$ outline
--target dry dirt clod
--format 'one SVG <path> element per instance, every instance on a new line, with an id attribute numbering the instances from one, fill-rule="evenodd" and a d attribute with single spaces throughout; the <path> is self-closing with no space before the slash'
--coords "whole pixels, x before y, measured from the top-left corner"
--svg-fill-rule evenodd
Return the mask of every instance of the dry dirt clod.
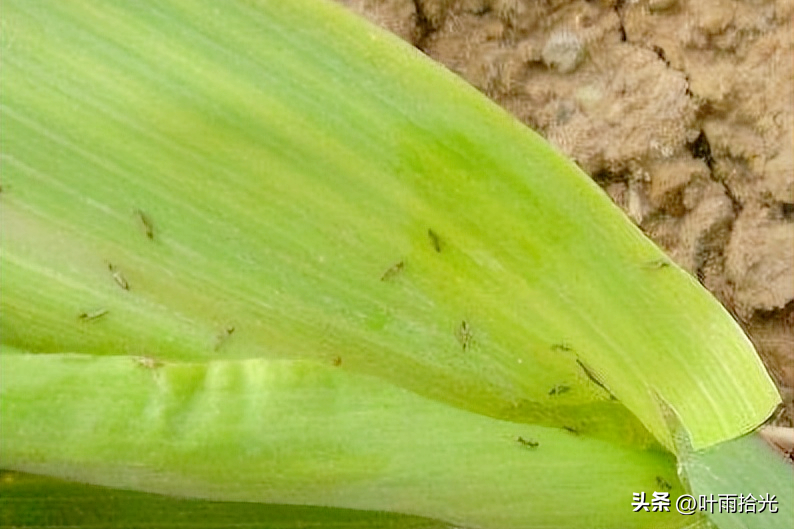
<path id="1" fill-rule="evenodd" d="M 766 208 L 750 206 L 744 209 L 735 223 L 726 252 L 726 275 L 735 286 L 735 297 L 736 307 L 742 314 L 749 315 L 754 311 L 761 310 L 769 311 L 782 308 L 794 300 L 794 224 L 785 221 L 773 220 L 771 212 Z"/>
<path id="2" fill-rule="evenodd" d="M 543 48 L 542 53 L 543 62 L 550 68 L 554 69 L 562 73 L 569 73 L 575 70 L 583 60 L 584 56 L 584 46 L 582 41 L 575 33 L 566 30 L 562 30 L 554 33 L 550 36 Z"/>

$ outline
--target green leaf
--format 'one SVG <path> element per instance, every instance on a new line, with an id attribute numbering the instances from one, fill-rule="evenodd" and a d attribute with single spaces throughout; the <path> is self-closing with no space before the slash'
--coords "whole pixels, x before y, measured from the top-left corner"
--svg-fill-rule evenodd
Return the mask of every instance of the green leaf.
<path id="1" fill-rule="evenodd" d="M 794 469 L 756 433 L 725 442 L 705 450 L 695 452 L 684 442 L 678 451 L 682 474 L 694 498 L 702 505 L 710 520 L 720 529 L 788 529 L 794 517 Z"/>
<path id="2" fill-rule="evenodd" d="M 199 498 L 285 504 L 305 504 L 396 512 L 435 518 L 470 527 L 584 527 L 683 527 L 689 520 L 674 513 L 633 513 L 631 503 L 634 492 L 646 491 L 649 498 L 662 480 L 675 496 L 683 491 L 676 478 L 675 461 L 671 454 L 630 448 L 578 435 L 569 431 L 491 419 L 429 400 L 376 379 L 305 361 L 254 360 L 152 365 L 127 357 L 80 355 L 32 355 L 3 350 L 0 362 L 5 381 L 0 387 L 0 414 L 4 421 L 0 466 L 111 486 Z"/>
<path id="3" fill-rule="evenodd" d="M 0 526 L 21 528 L 62 527 L 101 529 L 114 529 L 144 526 L 149 529 L 171 529 L 175 528 L 206 529 L 222 528 L 303 529 L 307 527 L 321 527 L 329 529 L 373 528 L 380 529 L 442 529 L 450 527 L 440 522 L 395 514 L 304 506 L 268 505 L 253 503 L 213 502 L 202 500 L 193 500 L 92 486 L 58 480 L 53 478 L 0 470 Z"/>
<path id="4" fill-rule="evenodd" d="M 343 359 L 345 369 L 377 376 L 418 393 L 490 416 L 556 426 L 571 422 L 585 432 L 618 442 L 649 443 L 632 414 L 663 444 L 673 447 L 652 394 L 657 393 L 676 409 L 698 449 L 750 431 L 773 411 L 780 398 L 748 340 L 722 307 L 686 273 L 669 263 L 581 171 L 476 91 L 393 37 L 326 2 L 207 1 L 129 2 L 9 2 L 4 3 L 2 101 L 4 184 L 0 331 L 6 344 L 41 353 L 140 354 L 175 360 L 269 357 Z M 98 322 L 77 315 L 108 311 Z M 563 386 L 571 391 L 551 399 L 552 388 Z M 120 289 L 114 273 L 122 274 L 130 290 Z M 601 422 L 586 421 L 592 410 Z"/>
<path id="5" fill-rule="evenodd" d="M 678 451 L 661 402 L 674 411 L 696 452 L 751 431 L 777 406 L 780 397 L 748 340 L 720 304 L 637 230 L 585 174 L 482 95 L 408 46 L 330 3 L 303 0 L 41 1 L 5 0 L 0 28 L 3 185 L 0 212 L 0 339 L 4 380 L 0 388 L 0 463 L 7 468 L 135 489 L 219 499 L 308 504 L 402 512 L 481 527 L 681 527 L 682 517 L 631 514 L 631 494 L 657 486 L 659 477 L 677 490 L 669 451 Z"/>

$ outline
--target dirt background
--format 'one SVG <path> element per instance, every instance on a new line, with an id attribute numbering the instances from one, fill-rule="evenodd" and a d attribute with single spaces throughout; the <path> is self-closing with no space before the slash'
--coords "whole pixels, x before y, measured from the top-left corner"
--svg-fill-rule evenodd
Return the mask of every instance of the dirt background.
<path id="1" fill-rule="evenodd" d="M 464 78 L 573 158 L 654 241 L 716 296 L 732 312 L 754 342 L 782 393 L 784 404 L 771 422 L 794 427 L 794 104 L 792 0 L 338 0 L 355 11 L 395 33 Z"/>

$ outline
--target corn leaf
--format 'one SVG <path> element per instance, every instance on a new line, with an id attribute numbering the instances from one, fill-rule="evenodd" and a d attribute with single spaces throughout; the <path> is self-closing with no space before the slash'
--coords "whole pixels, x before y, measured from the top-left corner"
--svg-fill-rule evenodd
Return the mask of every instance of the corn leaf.
<path id="1" fill-rule="evenodd" d="M 308 527 L 321 527 L 329 529 L 443 529 L 451 527 L 441 522 L 395 514 L 304 506 L 270 505 L 250 503 L 216 502 L 179 498 L 79 484 L 42 476 L 5 471 L 0 473 L 0 526 L 20 528 L 62 527 L 104 529 L 143 527 L 150 529 L 169 529 L 189 527 L 193 529 L 240 528 L 263 529 L 304 529 Z"/>
<path id="2" fill-rule="evenodd" d="M 2 179 L 0 202 L 0 334 L 3 368 L 0 466 L 140 490 L 218 499 L 307 504 L 403 512 L 474 526 L 681 527 L 681 518 L 631 516 L 630 493 L 652 486 L 656 476 L 676 487 L 664 449 L 679 452 L 664 409 L 673 409 L 696 452 L 754 430 L 779 403 L 779 395 L 746 337 L 721 305 L 638 231 L 579 169 L 475 90 L 395 38 L 325 1 L 5 1 L 0 26 L 0 92 Z M 550 459 L 531 458 L 541 446 Z"/>
<path id="3" fill-rule="evenodd" d="M 794 471 L 781 455 L 756 433 L 740 437 L 700 451 L 693 451 L 685 430 L 678 426 L 673 428 L 678 446 L 680 471 L 690 493 L 709 520 L 721 529 L 784 529 L 790 527 L 794 514 Z"/>
<path id="4" fill-rule="evenodd" d="M 698 449 L 749 431 L 767 417 L 780 398 L 747 339 L 718 303 L 644 237 L 574 165 L 463 82 L 397 40 L 331 4 L 304 0 L 295 2 L 174 0 L 166 2 L 5 2 L 2 40 L 3 266 L 3 342 L 38 352 L 128 353 L 186 360 L 268 357 L 343 358 L 346 369 L 373 374 L 427 396 L 490 415 L 553 423 L 586 421 L 577 409 L 612 415 L 624 406 L 667 446 L 673 447 L 651 392 L 659 393 L 678 412 Z M 94 325 L 77 316 L 105 310 L 109 316 Z M 548 394 L 559 385 L 572 389 L 557 399 Z M 122 275 L 130 290 L 120 289 L 114 276 Z M 217 347 L 233 326 L 233 339 Z"/>
<path id="5" fill-rule="evenodd" d="M 659 490 L 661 481 L 673 495 L 684 492 L 676 477 L 675 458 L 663 452 L 628 448 L 560 429 L 497 420 L 455 408 L 384 383 L 380 379 L 327 368 L 314 362 L 249 360 L 145 365 L 130 357 L 87 355 L 33 355 L 2 351 L 0 369 L 9 375 L 0 388 L 0 413 L 4 417 L 28 417 L 23 426 L 4 430 L 0 465 L 84 482 L 199 498 L 284 504 L 304 504 L 397 512 L 436 518 L 464 526 L 514 528 L 529 527 L 682 527 L 689 521 L 674 512 L 635 514 L 630 506 L 634 492 Z"/>

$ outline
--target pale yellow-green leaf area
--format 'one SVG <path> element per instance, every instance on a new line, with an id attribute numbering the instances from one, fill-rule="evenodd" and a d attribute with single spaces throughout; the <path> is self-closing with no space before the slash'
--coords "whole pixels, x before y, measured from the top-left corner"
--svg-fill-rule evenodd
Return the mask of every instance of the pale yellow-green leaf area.
<path id="1" fill-rule="evenodd" d="M 577 431 L 584 436 L 637 446 L 652 446 L 653 438 L 672 449 L 670 436 L 657 404 L 660 398 L 676 411 L 697 449 L 747 433 L 768 417 L 780 398 L 746 336 L 717 301 L 641 234 L 578 168 L 472 88 L 396 39 L 329 3 L 312 1 L 8 2 L 3 6 L 0 149 L 3 167 L 0 326 L 3 344 L 32 352 L 129 355 L 195 363 L 240 360 L 311 359 L 489 417 Z"/>
<path id="2" fill-rule="evenodd" d="M 672 529 L 685 527 L 690 520 L 673 512 L 635 514 L 630 506 L 633 492 L 645 491 L 649 497 L 662 481 L 675 496 L 684 492 L 676 477 L 675 459 L 669 454 L 621 446 L 557 429 L 498 420 L 444 405 L 374 378 L 306 361 L 252 359 L 191 364 L 151 362 L 144 358 L 71 354 L 31 355 L 3 348 L 0 362 L 5 382 L 0 386 L 0 415 L 4 420 L 0 466 L 120 488 L 218 500 L 339 507 L 422 515 L 469 527 L 516 528 L 578 528 L 611 527 Z M 56 454 L 44 462 L 40 454 Z"/>

